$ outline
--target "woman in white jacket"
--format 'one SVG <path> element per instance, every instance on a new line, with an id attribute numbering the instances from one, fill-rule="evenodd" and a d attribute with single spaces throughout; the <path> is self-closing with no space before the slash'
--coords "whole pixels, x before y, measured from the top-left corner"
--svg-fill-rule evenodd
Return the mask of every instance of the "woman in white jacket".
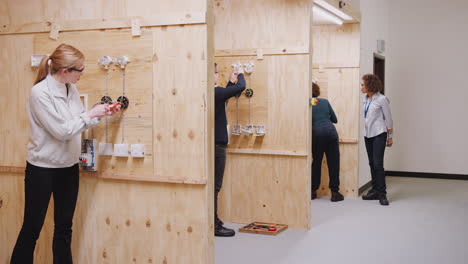
<path id="1" fill-rule="evenodd" d="M 29 264 L 33 262 L 34 249 L 44 222 L 50 198 L 54 197 L 54 217 L 55 227 L 53 239 L 53 249 L 54 263 L 67 264 L 72 263 L 71 247 L 72 227 L 72 222 L 78 194 L 79 182 L 79 170 L 78 163 L 81 152 L 81 132 L 92 126 L 96 125 L 101 117 L 119 112 L 119 106 L 111 110 L 107 104 L 98 105 L 86 112 L 83 106 L 78 92 L 75 85 L 80 79 L 84 70 L 84 55 L 77 49 L 69 45 L 63 44 L 58 46 L 52 54 L 44 58 L 40 65 L 36 79 L 29 98 L 28 108 L 30 129 L 25 176 L 25 198 L 24 221 L 12 254 L 11 263 Z"/>
<path id="2" fill-rule="evenodd" d="M 371 74 L 365 74 L 361 80 L 361 92 L 366 94 L 363 104 L 364 114 L 364 136 L 366 148 L 368 156 L 372 179 L 372 189 L 366 194 L 361 197 L 365 200 L 379 200 L 380 204 L 385 206 L 390 204 L 387 197 L 384 167 L 384 156 L 385 148 L 393 146 L 393 122 L 390 107 L 390 102 L 384 95 L 379 92 L 382 90 L 382 83 L 377 75 Z"/>

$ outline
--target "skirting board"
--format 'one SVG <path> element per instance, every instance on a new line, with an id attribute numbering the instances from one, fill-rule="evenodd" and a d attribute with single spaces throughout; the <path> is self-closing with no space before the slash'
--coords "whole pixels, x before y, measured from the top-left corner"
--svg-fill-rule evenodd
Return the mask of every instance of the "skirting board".
<path id="1" fill-rule="evenodd" d="M 394 171 L 385 171 L 385 175 L 388 176 L 405 177 L 426 178 L 444 179 L 463 180 L 468 180 L 468 175 L 462 174 L 454 174 L 434 173 L 414 172 Z"/>
<path id="2" fill-rule="evenodd" d="M 368 182 L 359 188 L 358 192 L 358 196 L 360 196 L 368 189 L 372 186 L 372 182 L 370 181 Z"/>

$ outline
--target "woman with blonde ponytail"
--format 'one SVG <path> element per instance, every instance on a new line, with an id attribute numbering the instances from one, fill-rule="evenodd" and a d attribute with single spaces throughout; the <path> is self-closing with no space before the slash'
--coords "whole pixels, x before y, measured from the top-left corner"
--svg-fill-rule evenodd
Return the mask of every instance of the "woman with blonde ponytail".
<path id="1" fill-rule="evenodd" d="M 98 123 L 100 118 L 107 115 L 112 115 L 120 110 L 118 106 L 111 110 L 107 104 L 99 105 L 88 111 L 83 107 L 79 94 L 75 85 L 83 75 L 85 58 L 81 51 L 69 45 L 60 44 L 50 56 L 46 56 L 41 62 L 35 82 L 29 97 L 28 110 L 30 127 L 25 176 L 25 198 L 24 221 L 11 257 L 11 264 L 28 264 L 33 263 L 34 249 L 45 218 L 51 196 L 54 200 L 54 217 L 55 227 L 53 239 L 53 250 L 54 264 L 68 264 L 73 263 L 71 254 L 72 222 L 77 199 L 79 183 L 79 172 L 78 163 L 81 151 L 81 132 Z"/>

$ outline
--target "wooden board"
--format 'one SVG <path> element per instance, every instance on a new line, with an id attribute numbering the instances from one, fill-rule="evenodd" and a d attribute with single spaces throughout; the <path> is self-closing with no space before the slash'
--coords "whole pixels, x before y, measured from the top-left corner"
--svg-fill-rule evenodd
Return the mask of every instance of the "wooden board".
<path id="1" fill-rule="evenodd" d="M 341 26 L 335 25 L 313 25 L 313 43 L 314 47 L 313 60 L 313 64 L 314 68 L 324 67 L 322 68 L 333 67 L 359 67 L 360 57 L 360 24 L 346 24 Z"/>
<path id="2" fill-rule="evenodd" d="M 167 0 L 155 0 L 151 1 L 145 0 L 103 0 L 99 1 L 89 0 L 58 2 L 53 0 L 37 1 L 27 1 L 3 0 L 0 4 L 0 25 L 15 24 L 25 24 L 35 22 L 61 20 L 100 19 L 114 18 L 119 17 L 133 17 L 135 16 L 148 17 L 167 14 L 182 13 L 189 15 L 193 13 L 206 12 L 208 1 L 204 0 L 191 1 L 183 0 L 165 1 Z"/>
<path id="3" fill-rule="evenodd" d="M 98 58 L 105 55 L 113 57 L 124 55 L 131 59 L 125 70 L 125 93 L 130 102 L 129 108 L 113 117 L 107 118 L 108 127 L 106 136 L 106 120 L 102 120 L 99 125 L 91 129 L 88 134 L 99 142 L 107 142 L 117 144 L 123 143 L 128 144 L 145 144 L 145 158 L 123 158 L 111 156 L 98 156 L 98 171 L 97 175 L 108 178 L 119 178 L 119 173 L 124 178 L 131 178 L 132 176 L 149 177 L 153 175 L 153 121 L 152 97 L 147 95 L 152 93 L 152 78 L 153 41 L 152 32 L 144 29 L 142 37 L 132 38 L 129 30 L 113 30 L 111 31 L 69 32 L 63 33 L 59 42 L 49 39 L 47 34 L 37 34 L 35 40 L 35 54 L 50 54 L 60 42 L 71 44 L 81 50 L 86 55 L 85 72 L 77 86 L 80 93 L 88 95 L 88 110 L 105 95 L 109 95 L 114 101 L 123 94 L 123 71 L 114 65 L 109 68 L 108 94 L 106 92 L 105 79 L 106 72 L 97 65 Z"/>
<path id="4" fill-rule="evenodd" d="M 311 73 L 311 12 L 312 2 L 304 0 L 295 1 L 281 0 L 239 1 L 215 0 L 215 37 L 216 61 L 218 65 L 220 85 L 225 85 L 231 70 L 231 63 L 251 61 L 255 63 L 254 72 L 246 76 L 247 86 L 255 91 L 250 101 L 251 114 L 249 119 L 249 100 L 243 95 L 238 100 L 240 125 L 264 125 L 266 129 L 265 136 L 230 136 L 227 162 L 219 209 L 220 217 L 223 221 L 245 223 L 256 221 L 285 223 L 294 228 L 310 228 L 310 130 L 311 126 L 309 105 Z M 237 122 L 236 99 L 230 99 L 227 106 L 228 123 L 231 129 Z"/>
<path id="5" fill-rule="evenodd" d="M 321 92 L 320 98 L 324 98 L 328 99 L 336 114 L 338 121 L 336 126 L 340 139 L 347 141 L 353 141 L 357 142 L 359 129 L 359 107 L 360 97 L 359 68 L 341 68 L 337 69 L 326 69 L 322 71 L 314 69 L 313 74 L 314 78 L 317 79 Z"/>
<path id="6" fill-rule="evenodd" d="M 207 92 L 207 64 L 208 60 L 207 39 L 207 30 L 205 25 L 195 25 L 180 27 L 159 27 L 153 29 L 154 56 L 153 67 L 154 97 L 153 101 L 154 145 L 155 161 L 154 165 L 155 177 L 166 176 L 191 180 L 202 180 L 206 181 L 205 160 L 213 158 L 204 152 L 205 144 L 208 144 L 207 132 L 209 127 L 208 120 L 208 100 L 214 100 Z M 200 41 L 191 41 L 199 37 Z M 169 43 L 167 39 L 173 39 Z"/>
<path id="7" fill-rule="evenodd" d="M 137 20 L 141 27 L 149 27 L 173 25 L 202 24 L 206 24 L 206 14 L 202 12 L 198 13 L 184 13 L 160 14 L 149 17 L 126 17 L 118 18 L 96 19 L 68 20 L 59 20 L 36 22 L 17 25 L 8 24 L 0 25 L 0 35 L 4 34 L 35 33 L 50 32 L 52 29 L 59 28 L 59 32 L 72 31 L 80 31 L 104 29 L 111 29 L 132 28 L 132 22 Z"/>
<path id="8" fill-rule="evenodd" d="M 247 87 L 254 90 L 254 94 L 250 101 L 250 122 L 254 125 L 264 125 L 266 129 L 266 135 L 261 137 L 249 136 L 230 136 L 229 148 L 240 149 L 255 149 L 284 150 L 300 152 L 307 152 L 306 139 L 305 135 L 309 126 L 306 118 L 309 110 L 309 91 L 307 81 L 308 55 L 288 55 L 286 56 L 272 56 L 266 57 L 262 60 L 256 60 L 252 57 L 228 57 L 216 58 L 220 75 L 220 85 L 225 86 L 232 68 L 232 63 L 253 61 L 255 63 L 254 72 L 246 75 Z M 238 107 L 239 124 L 245 127 L 249 122 L 249 99 L 243 94 L 239 99 L 231 98 L 228 103 L 227 110 L 228 123 L 231 129 L 237 122 L 237 103 Z M 291 67 L 296 64 L 298 67 Z"/>
<path id="9" fill-rule="evenodd" d="M 30 57 L 33 51 L 33 37 L 29 35 L 16 35 L 14 36 L 0 36 L 0 46 L 3 50 L 0 54 L 0 70 L 2 74 L 0 78 L 0 115 L 0 119 L 2 123 L 0 127 L 0 165 L 4 166 L 25 167 L 26 148 L 28 140 L 28 133 L 29 119 L 26 108 L 30 89 L 32 86 L 35 75 L 30 66 Z"/>
<path id="10" fill-rule="evenodd" d="M 207 52 L 206 41 L 195 42 L 199 45 L 185 45 L 187 40 L 196 38 L 207 39 L 206 25 L 183 26 L 160 27 L 143 31 L 143 36 L 133 39 L 128 30 L 97 31 L 82 33 L 63 33 L 61 41 L 77 46 L 87 55 L 86 74 L 79 83 L 80 93 L 86 93 L 91 106 L 106 94 L 105 85 L 105 72 L 96 65 L 97 59 L 104 54 L 113 57 L 124 54 L 132 60 L 126 68 L 126 95 L 130 101 L 130 107 L 117 117 L 109 118 L 107 136 L 104 121 L 89 133 L 100 142 L 106 142 L 106 138 L 112 143 L 145 144 L 145 158 L 121 158 L 106 156 L 99 156 L 99 177 L 113 178 L 178 182 L 205 184 L 207 180 L 203 161 L 208 157 L 202 153 L 206 142 L 207 106 L 206 78 Z M 114 100 L 122 94 L 122 70 L 112 66 L 109 72 L 109 94 Z M 54 48 L 58 44 L 43 34 L 36 38 L 37 53 L 42 54 Z M 116 45 L 109 49 L 108 43 Z M 173 165 L 185 163 L 184 167 Z M 166 39 L 175 40 L 167 43 Z M 181 73 L 185 78 L 179 78 Z"/>
<path id="11" fill-rule="evenodd" d="M 340 144 L 340 191 L 344 196 L 349 197 L 358 197 L 358 144 Z M 318 190 L 318 196 L 328 196 L 332 193 L 329 188 L 329 176 L 327 162 L 325 156 L 322 162 L 322 171 L 321 184 Z"/>
<path id="12" fill-rule="evenodd" d="M 206 186 L 154 183 L 144 183 L 81 177 L 79 197 L 74 219 L 72 250 L 75 263 L 114 263 L 118 264 L 135 263 L 212 263 L 212 238 L 213 230 L 208 224 L 212 217 L 208 217 Z M 10 174 L 0 173 L 0 232 L 2 236 L 2 247 L 0 247 L 0 263 L 7 263 L 12 251 L 22 223 L 24 199 L 24 174 Z M 53 211 L 53 202 L 51 201 L 45 223 L 36 247 L 35 263 L 52 263 Z"/>
<path id="13" fill-rule="evenodd" d="M 307 0 L 297 0 L 293 1 L 281 0 L 258 0 L 254 1 L 248 0 L 215 0 L 215 12 L 216 16 L 215 37 L 215 49 L 218 50 L 257 48 L 276 48 L 287 49 L 300 47 L 303 50 L 308 50 L 310 41 L 310 13 L 311 3 Z"/>
<path id="14" fill-rule="evenodd" d="M 251 155 L 233 153 L 228 155 L 223 185 L 220 196 L 219 205 L 219 216 L 223 220 L 239 223 L 250 223 L 254 221 L 284 223 L 293 228 L 308 228 L 310 223 L 305 221 L 310 215 L 310 190 L 310 179 L 306 177 L 310 172 L 310 167 L 307 163 L 307 157 Z"/>
<path id="15" fill-rule="evenodd" d="M 338 123 L 336 126 L 340 139 L 340 190 L 345 196 L 352 197 L 357 197 L 358 193 L 358 145 L 359 125 L 360 79 L 359 57 L 360 51 L 360 24 L 347 24 L 342 26 L 328 25 L 315 25 L 313 36 L 314 53 L 313 62 L 314 66 L 313 73 L 313 78 L 317 80 L 321 89 L 321 93 L 320 97 L 328 99 L 334 110 L 338 119 Z M 328 187 L 329 179 L 326 159 L 324 159 L 322 165 L 322 170 L 321 185 L 318 191 L 318 195 L 329 195 L 330 191 Z"/>
<path id="16" fill-rule="evenodd" d="M 105 173 L 83 173 L 81 178 L 79 199 L 75 213 L 72 244 L 75 263 L 191 263 L 210 264 L 214 263 L 213 248 L 213 179 L 212 175 L 213 167 L 213 130 L 211 125 L 213 118 L 213 93 L 208 87 L 207 69 L 212 69 L 213 58 L 212 27 L 213 21 L 207 14 L 207 21 L 212 25 L 198 25 L 193 28 L 177 26 L 175 30 L 170 27 L 162 27 L 158 30 L 144 29 L 142 37 L 132 38 L 129 30 L 109 30 L 70 32 L 60 33 L 59 40 L 75 45 L 84 52 L 87 57 L 85 74 L 78 85 L 78 90 L 87 92 L 90 103 L 99 99 L 105 89 L 104 73 L 96 66 L 97 57 L 104 55 L 126 55 L 135 59 L 128 65 L 127 78 L 127 91 L 131 106 L 125 114 L 126 128 L 122 134 L 121 117 L 110 118 L 108 138 L 119 141 L 124 134 L 124 140 L 145 144 L 146 156 L 143 160 L 105 158 L 100 161 Z M 14 145 L 7 147 L 15 154 L 0 156 L 0 231 L 3 239 L 0 249 L 0 263 L 7 263 L 11 253 L 22 222 L 24 198 L 24 177 L 22 172 L 25 160 L 25 145 L 27 141 L 27 115 L 20 108 L 26 106 L 21 98 L 26 99 L 35 74 L 30 73 L 30 55 L 46 50 L 49 54 L 59 43 L 48 39 L 48 34 L 39 34 L 36 39 L 34 35 L 10 35 L 0 36 L 0 43 L 3 49 L 0 59 L 7 75 L 1 75 L 0 81 L 7 97 L 4 106 L 14 110 L 1 121 L 8 125 L 0 129 L 2 136 L 0 144 L 8 141 L 2 135 L 15 132 Z M 65 3 L 55 3 L 31 1 L 7 1 L 0 2 L 0 25 L 61 20 L 69 21 L 134 16 L 141 16 L 174 13 L 211 13 L 206 10 L 212 8 L 211 1 L 188 1 L 184 0 L 168 1 L 73 1 Z M 202 109 L 187 116 L 177 116 L 181 131 L 189 126 L 193 116 L 197 121 L 203 116 L 201 124 L 194 129 L 197 133 L 193 140 L 203 142 L 198 152 L 197 160 L 179 175 L 167 171 L 179 172 L 180 162 L 160 164 L 153 142 L 158 139 L 153 133 L 154 121 L 162 122 L 163 117 L 155 118 L 155 109 L 159 115 L 168 113 L 153 107 L 158 97 L 152 97 L 156 87 L 164 91 L 167 79 L 154 86 L 155 80 L 164 80 L 162 74 L 167 74 L 158 63 L 158 55 L 164 63 L 173 62 L 172 68 L 183 63 L 189 64 L 185 71 L 198 67 L 193 76 L 170 74 L 177 77 L 177 85 L 188 84 L 181 90 L 186 94 L 195 96 L 193 105 L 179 107 L 186 112 L 196 107 Z M 36 248 L 35 263 L 52 263 L 53 207 L 52 201 Z M 109 95 L 115 97 L 121 93 L 121 72 L 117 69 L 110 69 Z M 125 179 L 202 183 L 193 185 L 115 180 L 108 177 L 119 177 Z M 88 134 L 100 138 L 104 137 L 102 124 Z M 153 177 L 162 168 L 168 173 L 160 177 Z M 190 65 L 187 51 L 194 54 Z M 175 45 L 171 47 L 161 45 L 161 41 Z M 204 49 L 205 61 L 195 54 L 202 54 Z"/>

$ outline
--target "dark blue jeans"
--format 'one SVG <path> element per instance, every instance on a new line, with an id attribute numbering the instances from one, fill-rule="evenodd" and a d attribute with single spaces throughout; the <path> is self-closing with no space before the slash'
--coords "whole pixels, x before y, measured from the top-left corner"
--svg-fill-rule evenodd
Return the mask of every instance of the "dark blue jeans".
<path id="1" fill-rule="evenodd" d="M 41 231 L 47 211 L 51 195 L 53 195 L 54 201 L 54 222 L 55 226 L 53 240 L 53 264 L 73 264 L 71 252 L 72 226 L 72 221 L 76 204 L 79 186 L 79 171 L 78 164 L 67 168 L 48 168 L 38 167 L 31 164 L 27 163 L 25 174 L 25 198 L 24 221 L 15 246 L 11 259 L 11 264 L 32 264 L 36 242 Z"/>
<path id="2" fill-rule="evenodd" d="M 386 188 L 384 166 L 384 154 L 386 146 L 387 137 L 387 133 L 385 132 L 377 136 L 369 138 L 365 138 L 365 143 L 368 156 L 371 173 L 372 181 L 372 189 L 380 193 L 386 194 Z"/>
<path id="3" fill-rule="evenodd" d="M 338 192 L 340 183 L 339 177 L 340 163 L 339 140 L 335 126 L 330 122 L 324 122 L 313 126 L 312 131 L 312 152 L 313 156 L 312 169 L 312 190 L 316 191 L 319 187 L 321 183 L 321 167 L 324 154 L 326 154 L 329 173 L 329 188 L 334 192 Z"/>

